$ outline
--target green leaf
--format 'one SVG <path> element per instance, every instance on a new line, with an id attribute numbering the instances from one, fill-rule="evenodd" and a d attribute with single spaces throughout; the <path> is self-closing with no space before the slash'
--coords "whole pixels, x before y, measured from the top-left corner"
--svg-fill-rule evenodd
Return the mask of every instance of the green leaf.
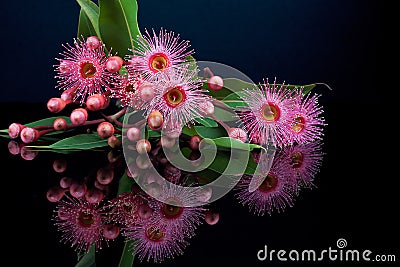
<path id="1" fill-rule="evenodd" d="M 129 177 L 126 173 L 125 171 L 123 175 L 120 179 L 119 182 L 118 191 L 118 195 L 123 193 L 126 192 L 130 192 L 131 190 L 132 185 L 136 182 L 135 181 L 134 179 Z"/>
<path id="2" fill-rule="evenodd" d="M 245 143 L 233 138 L 227 137 L 218 137 L 220 138 L 211 139 L 207 138 L 203 140 L 208 143 L 215 143 L 216 146 L 221 148 L 236 149 L 248 151 L 252 151 L 254 149 L 263 149 L 263 147 L 257 144 Z"/>
<path id="3" fill-rule="evenodd" d="M 218 127 L 218 123 L 213 120 L 214 119 L 208 118 L 196 118 L 195 121 L 204 126 L 209 127 Z"/>
<path id="4" fill-rule="evenodd" d="M 138 10 L 138 5 L 136 0 L 120 0 L 123 9 L 126 16 L 127 21 L 134 44 L 135 45 L 137 45 L 137 36 L 141 36 L 140 29 L 139 29 L 137 16 Z"/>
<path id="5" fill-rule="evenodd" d="M 112 48 L 113 53 L 117 52 L 122 57 L 128 53 L 130 49 L 134 49 L 134 40 L 140 33 L 137 21 L 137 11 L 138 9 L 136 0 L 99 0 L 100 11 L 99 16 L 99 23 L 100 33 L 102 40 L 106 45 L 107 47 Z"/>
<path id="6" fill-rule="evenodd" d="M 190 136 L 198 135 L 198 133 L 196 131 L 194 127 L 190 127 L 190 128 L 186 126 L 185 125 L 182 129 L 182 134 L 184 134 Z"/>
<path id="7" fill-rule="evenodd" d="M 95 245 L 92 245 L 89 250 L 79 261 L 75 266 L 76 267 L 94 267 L 95 265 Z"/>
<path id="8" fill-rule="evenodd" d="M 66 138 L 47 146 L 28 146 L 32 148 L 47 149 L 51 149 L 58 150 L 56 149 L 77 150 L 86 150 L 103 147 L 108 146 L 108 142 L 107 139 L 100 138 L 97 134 L 98 133 L 94 133 L 90 134 L 81 134 Z"/>
<path id="9" fill-rule="evenodd" d="M 202 126 L 194 126 L 194 128 L 198 135 L 203 138 L 207 138 L 214 139 L 220 137 L 227 136 L 227 133 L 223 127 L 211 127 L 213 128 Z"/>
<path id="10" fill-rule="evenodd" d="M 80 12 L 79 17 L 78 28 L 78 32 L 77 36 L 78 38 L 82 36 L 88 38 L 86 37 L 93 36 L 97 36 L 97 34 L 94 28 L 85 12 L 81 9 Z"/>
<path id="11" fill-rule="evenodd" d="M 222 102 L 229 107 L 233 109 L 245 107 L 249 106 L 248 105 L 245 101 L 239 100 L 223 100 Z"/>
<path id="12" fill-rule="evenodd" d="M 131 248 L 133 241 L 129 241 L 125 243 L 121 258 L 120 257 L 120 261 L 118 267 L 132 267 L 133 265 L 134 258 L 134 254 L 132 253 Z"/>
<path id="13" fill-rule="evenodd" d="M 78 4 L 79 4 L 81 8 L 78 27 L 78 38 L 82 35 L 87 37 L 89 35 L 87 34 L 94 35 L 95 35 L 101 39 L 99 24 L 98 19 L 99 21 L 99 8 L 93 1 L 89 0 L 76 0 Z"/>
<path id="14" fill-rule="evenodd" d="M 25 124 L 25 126 L 29 127 L 44 126 L 52 126 L 54 122 L 55 119 L 59 118 L 63 118 L 68 122 L 66 123 L 71 123 L 70 118 L 65 116 L 61 116 L 56 117 L 51 117 L 43 119 L 29 123 Z"/>

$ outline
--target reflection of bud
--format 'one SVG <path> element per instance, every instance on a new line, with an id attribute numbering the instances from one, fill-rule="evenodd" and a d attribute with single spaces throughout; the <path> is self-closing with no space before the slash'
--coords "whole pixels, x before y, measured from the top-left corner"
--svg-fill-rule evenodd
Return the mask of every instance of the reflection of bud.
<path id="1" fill-rule="evenodd" d="M 55 161 L 54 159 L 53 166 L 53 170 L 58 173 L 61 173 L 66 171 L 67 165 L 67 164 L 66 160 L 60 159 L 56 159 Z"/>
<path id="2" fill-rule="evenodd" d="M 11 140 L 8 144 L 8 149 L 10 153 L 14 155 L 18 155 L 20 152 L 20 146 L 18 142 Z"/>
<path id="3" fill-rule="evenodd" d="M 76 198 L 80 198 L 85 195 L 87 189 L 86 184 L 73 183 L 70 187 L 69 190 L 70 194 L 74 197 Z"/>
<path id="4" fill-rule="evenodd" d="M 120 232 L 120 228 L 118 226 L 109 224 L 110 225 L 105 225 L 103 230 L 103 234 L 106 239 L 112 240 L 118 237 Z"/>
<path id="5" fill-rule="evenodd" d="M 207 186 L 199 189 L 196 193 L 196 197 L 198 201 L 205 203 L 209 201 L 211 199 L 212 195 L 212 188 L 208 186 Z"/>
<path id="6" fill-rule="evenodd" d="M 161 140 L 161 144 L 163 148 L 171 148 L 175 145 L 176 141 L 176 139 L 171 138 L 167 136 L 162 136 L 160 140 Z"/>
<path id="7" fill-rule="evenodd" d="M 107 185 L 111 183 L 114 177 L 114 172 L 112 168 L 104 167 L 102 168 L 101 168 L 97 171 L 97 175 L 96 178 L 100 184 L 105 185 Z"/>
<path id="8" fill-rule="evenodd" d="M 51 202 L 58 202 L 64 196 L 65 190 L 63 188 L 56 186 L 54 186 L 48 190 L 46 194 L 46 198 Z"/>
<path id="9" fill-rule="evenodd" d="M 147 169 L 152 166 L 152 164 L 150 160 L 149 160 L 147 156 L 143 155 L 139 155 L 136 159 L 136 165 L 137 165 L 139 169 Z"/>
<path id="10" fill-rule="evenodd" d="M 32 160 L 38 155 L 38 151 L 33 151 L 29 148 L 25 146 L 23 146 L 22 148 L 21 146 L 20 154 L 21 158 L 23 158 L 25 160 Z"/>
<path id="11" fill-rule="evenodd" d="M 214 224 L 218 223 L 219 219 L 219 213 L 212 211 L 206 211 L 205 214 L 205 220 L 207 224 L 212 225 L 216 225 Z"/>
<path id="12" fill-rule="evenodd" d="M 85 194 L 85 199 L 90 203 L 100 203 L 101 201 L 104 197 L 104 195 L 102 191 L 96 188 L 91 188 L 87 190 Z"/>
<path id="13" fill-rule="evenodd" d="M 73 179 L 69 177 L 65 177 L 61 178 L 59 183 L 61 188 L 68 189 L 73 183 Z"/>

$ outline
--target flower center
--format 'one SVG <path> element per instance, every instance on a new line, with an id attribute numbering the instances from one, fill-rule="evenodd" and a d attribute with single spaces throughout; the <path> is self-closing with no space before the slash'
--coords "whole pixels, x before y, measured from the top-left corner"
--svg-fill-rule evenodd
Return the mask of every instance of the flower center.
<path id="1" fill-rule="evenodd" d="M 295 117 L 293 120 L 292 128 L 294 132 L 299 133 L 305 128 L 305 118 L 301 116 L 297 116 L 299 117 Z"/>
<path id="2" fill-rule="evenodd" d="M 269 173 L 262 183 L 258 188 L 258 190 L 264 193 L 270 192 L 274 190 L 277 186 L 278 184 L 278 180 L 276 177 L 276 176 L 271 173 Z"/>
<path id="3" fill-rule="evenodd" d="M 124 89 L 125 89 L 125 91 L 129 93 L 130 92 L 134 93 L 135 91 L 135 86 L 134 85 L 130 83 L 131 84 L 126 85 Z"/>
<path id="4" fill-rule="evenodd" d="M 95 222 L 93 214 L 87 211 L 83 211 L 79 214 L 78 221 L 82 227 L 89 227 Z"/>
<path id="5" fill-rule="evenodd" d="M 276 122 L 280 117 L 280 110 L 278 106 L 273 103 L 269 102 L 265 104 L 264 105 L 261 110 L 261 114 L 264 119 L 268 122 Z"/>
<path id="6" fill-rule="evenodd" d="M 292 167 L 295 168 L 300 168 L 302 165 L 304 158 L 303 154 L 300 152 L 299 151 L 292 153 L 290 156 L 290 162 Z"/>
<path id="7" fill-rule="evenodd" d="M 147 228 L 145 233 L 147 238 L 152 241 L 155 242 L 157 242 L 162 241 L 162 240 L 165 235 L 165 234 L 161 229 L 156 226 L 151 226 Z"/>
<path id="8" fill-rule="evenodd" d="M 80 68 L 80 72 L 83 78 L 90 78 L 94 77 L 97 72 L 97 68 L 96 67 L 93 63 L 89 62 L 85 62 L 81 64 Z"/>
<path id="9" fill-rule="evenodd" d="M 164 95 L 164 99 L 169 107 L 174 108 L 176 107 L 186 100 L 186 94 L 184 89 L 180 87 L 176 87 L 167 91 Z"/>
<path id="10" fill-rule="evenodd" d="M 165 218 L 170 219 L 175 219 L 179 217 L 180 217 L 183 212 L 183 207 L 180 207 L 178 201 L 174 200 L 175 199 L 171 199 L 167 201 L 168 203 L 169 204 L 165 203 L 162 206 L 161 211 Z"/>
<path id="11" fill-rule="evenodd" d="M 154 73 L 163 71 L 164 70 L 168 67 L 170 66 L 170 62 L 168 58 L 165 54 L 161 53 L 156 53 L 150 57 L 149 64 L 150 69 L 154 72 Z"/>

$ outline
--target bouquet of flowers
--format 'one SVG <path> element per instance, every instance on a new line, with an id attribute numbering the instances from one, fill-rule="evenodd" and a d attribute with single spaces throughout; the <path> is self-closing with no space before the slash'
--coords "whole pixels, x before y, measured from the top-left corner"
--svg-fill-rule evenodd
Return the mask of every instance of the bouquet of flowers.
<path id="1" fill-rule="evenodd" d="M 293 203 L 301 188 L 310 188 L 314 186 L 313 180 L 322 162 L 322 140 L 325 124 L 322 107 L 318 103 L 319 96 L 311 91 L 318 84 L 292 85 L 266 79 L 259 83 L 252 82 L 247 76 L 231 67 L 216 62 L 197 62 L 189 42 L 173 32 L 165 29 L 140 31 L 137 21 L 138 6 L 135 0 L 99 0 L 97 4 L 89 0 L 77 0 L 80 10 L 77 36 L 71 44 L 65 44 L 54 67 L 60 96 L 49 99 L 47 105 L 49 112 L 56 115 L 33 122 L 14 122 L 0 133 L 10 138 L 9 149 L 12 154 L 20 154 L 24 159 L 31 160 L 41 151 L 52 151 L 60 153 L 75 153 L 79 151 L 110 151 L 108 163 L 97 170 L 94 180 L 77 181 L 63 177 L 58 186 L 52 187 L 47 193 L 48 200 L 56 204 L 54 222 L 62 234 L 62 239 L 77 250 L 81 266 L 95 262 L 95 253 L 109 242 L 122 236 L 126 244 L 121 255 L 120 266 L 132 266 L 134 254 L 141 260 L 159 262 L 182 253 L 196 229 L 204 221 L 213 226 L 220 216 L 208 206 L 233 189 L 239 201 L 259 215 L 282 211 Z M 66 170 L 62 162 L 56 162 L 55 169 L 59 172 Z M 114 192 L 108 188 L 115 181 L 118 189 Z"/>

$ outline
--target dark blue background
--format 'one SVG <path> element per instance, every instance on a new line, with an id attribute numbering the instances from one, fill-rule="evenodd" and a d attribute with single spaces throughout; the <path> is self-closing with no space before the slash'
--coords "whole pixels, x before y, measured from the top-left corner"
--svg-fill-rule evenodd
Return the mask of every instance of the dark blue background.
<path id="1" fill-rule="evenodd" d="M 189 40 L 196 52 L 195 57 L 199 60 L 215 61 L 229 65 L 245 73 L 256 82 L 260 82 L 263 78 L 277 79 L 292 84 L 307 84 L 315 82 L 325 82 L 335 89 L 330 94 L 321 88 L 327 101 L 368 101 L 380 99 L 379 88 L 371 85 L 382 81 L 377 75 L 381 67 L 378 47 L 386 41 L 383 34 L 383 1 L 351 0 L 249 0 L 245 1 L 219 0 L 186 1 L 172 0 L 139 0 L 139 25 L 141 30 L 162 27 L 180 34 L 183 39 Z M 79 11 L 79 5 L 73 0 L 55 1 L 38 0 L 34 1 L 5 1 L 2 5 L 1 23 L 2 27 L 2 40 L 1 44 L 2 58 L 1 70 L 2 88 L 1 101 L 14 101 L 45 102 L 48 98 L 60 95 L 55 86 L 53 66 L 55 59 L 62 50 L 61 44 L 69 42 L 76 36 Z"/>
<path id="2" fill-rule="evenodd" d="M 328 83 L 334 90 L 330 91 L 322 87 L 315 88 L 322 96 L 327 124 L 324 140 L 326 156 L 316 182 L 318 188 L 301 193 L 294 207 L 282 214 L 260 217 L 251 214 L 227 196 L 217 203 L 221 213 L 221 221 L 214 227 L 203 226 L 182 255 L 159 266 L 284 266 L 278 262 L 258 262 L 255 253 L 266 244 L 274 248 L 290 249 L 299 248 L 305 249 L 334 247 L 337 238 L 346 238 L 351 249 L 370 249 L 377 253 L 398 253 L 398 221 L 393 214 L 398 213 L 398 157 L 390 155 L 398 150 L 398 135 L 394 128 L 398 123 L 397 112 L 391 111 L 398 106 L 389 104 L 397 90 L 393 48 L 396 44 L 394 37 L 399 33 L 393 30 L 396 17 L 388 12 L 398 10 L 387 6 L 389 1 L 373 0 L 249 0 L 245 1 L 225 0 L 182 1 L 170 0 L 139 0 L 139 24 L 141 29 L 163 27 L 181 34 L 182 38 L 190 40 L 197 59 L 220 62 L 231 66 L 245 73 L 257 83 L 264 78 L 283 80 L 291 84 Z M 71 42 L 76 35 L 79 7 L 74 0 L 38 0 L 34 1 L 3 1 L 1 5 L 1 61 L 0 130 L 14 122 L 25 123 L 50 116 L 44 103 L 51 97 L 60 95 L 55 86 L 53 66 L 63 43 Z M 54 206 L 43 197 L 51 184 L 59 182 L 50 168 L 54 155 L 41 152 L 35 160 L 28 162 L 9 154 L 4 140 L 1 149 L 1 166 L 13 174 L 2 178 L 3 221 L 8 224 L 4 229 L 13 235 L 2 241 L 7 245 L 6 255 L 19 251 L 32 256 L 13 258 L 20 266 L 74 266 L 75 254 L 68 246 L 60 243 L 49 218 Z M 117 267 L 120 250 L 115 251 L 116 258 L 109 258 L 106 249 L 104 254 L 100 253 L 98 266 Z M 94 158 L 77 156 L 74 160 L 89 168 Z M 153 266 L 149 264 L 135 262 L 139 266 Z"/>

